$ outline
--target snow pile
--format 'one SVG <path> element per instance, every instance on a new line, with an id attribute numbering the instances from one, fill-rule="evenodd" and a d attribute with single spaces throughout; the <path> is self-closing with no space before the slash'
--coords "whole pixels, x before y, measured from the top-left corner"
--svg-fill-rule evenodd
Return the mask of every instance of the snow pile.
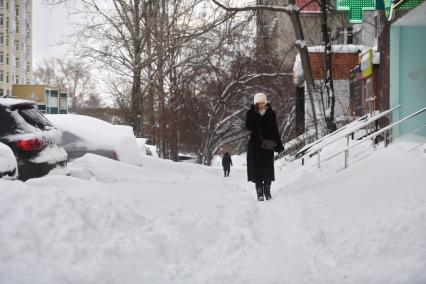
<path id="1" fill-rule="evenodd" d="M 10 172 L 17 168 L 17 162 L 13 153 L 11 149 L 5 144 L 0 142 L 0 173 Z"/>
<path id="2" fill-rule="evenodd" d="M 129 126 L 118 125 L 114 125 L 96 118 L 82 115 L 62 114 L 55 115 L 45 115 L 53 124 L 57 128 L 61 131 L 71 133 L 79 138 L 78 142 L 76 142 L 75 147 L 80 148 L 84 148 L 90 150 L 110 150 L 116 152 L 119 160 L 136 165 L 142 165 L 136 139 L 133 133 L 133 129 Z"/>
<path id="3" fill-rule="evenodd" d="M 143 168 L 93 155 L 87 155 L 69 164 L 70 176 L 49 176 L 24 182 L 0 180 L 0 283 L 243 283 L 426 283 L 426 277 L 426 165 L 425 146 L 411 142 L 397 144 L 381 149 L 351 165 L 348 169 L 335 172 L 334 159 L 318 169 L 312 161 L 302 167 L 300 161 L 290 162 L 281 159 L 276 164 L 276 181 L 272 186 L 273 199 L 268 202 L 258 202 L 255 197 L 254 185 L 246 181 L 245 168 L 233 169 L 229 178 L 223 178 L 221 169 L 168 161 L 143 156 Z"/>
<path id="4" fill-rule="evenodd" d="M 147 150 L 146 141 L 149 139 L 145 138 L 136 138 L 138 149 L 140 154 L 143 155 L 147 155 Z"/>

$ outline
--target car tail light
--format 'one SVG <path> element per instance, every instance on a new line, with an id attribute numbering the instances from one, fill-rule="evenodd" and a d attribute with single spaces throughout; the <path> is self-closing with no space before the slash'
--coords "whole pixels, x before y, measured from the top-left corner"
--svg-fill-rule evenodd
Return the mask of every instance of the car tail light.
<path id="1" fill-rule="evenodd" d="M 17 147 L 18 148 L 24 151 L 33 151 L 40 150 L 44 149 L 47 145 L 43 140 L 39 139 L 35 138 L 37 139 L 33 139 L 19 140 L 15 142 L 15 143 Z"/>

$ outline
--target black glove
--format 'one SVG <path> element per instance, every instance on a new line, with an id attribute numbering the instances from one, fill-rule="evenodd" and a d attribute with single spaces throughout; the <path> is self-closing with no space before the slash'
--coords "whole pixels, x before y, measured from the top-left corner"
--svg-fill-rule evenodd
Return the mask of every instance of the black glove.
<path id="1" fill-rule="evenodd" d="M 279 153 L 283 151 L 284 151 L 284 149 L 283 145 L 277 145 L 276 147 L 275 145 L 274 151 Z"/>

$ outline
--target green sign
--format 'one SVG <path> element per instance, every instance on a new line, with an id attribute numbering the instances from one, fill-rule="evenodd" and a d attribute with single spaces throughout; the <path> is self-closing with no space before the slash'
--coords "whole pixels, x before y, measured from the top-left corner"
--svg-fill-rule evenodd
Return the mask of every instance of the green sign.
<path id="1" fill-rule="evenodd" d="M 405 10 L 409 10 L 416 7 L 424 1 L 422 0 L 403 0 L 397 1 L 393 0 L 383 0 L 385 8 L 386 16 L 388 20 L 389 21 L 393 20 L 395 13 L 395 9 Z"/>
<path id="2" fill-rule="evenodd" d="M 383 9 L 383 0 L 337 0 L 337 10 L 344 10 L 348 11 L 349 15 L 350 23 L 362 23 L 363 15 L 363 11 L 370 10 L 376 10 Z"/>
<path id="3" fill-rule="evenodd" d="M 381 10 L 385 9 L 386 15 L 389 21 L 393 19 L 395 9 L 408 10 L 413 8 L 417 6 L 425 0 L 360 0 L 337 0 L 337 10 L 343 10 L 348 11 L 350 23 L 362 23 L 363 15 L 363 11 L 372 10 Z"/>

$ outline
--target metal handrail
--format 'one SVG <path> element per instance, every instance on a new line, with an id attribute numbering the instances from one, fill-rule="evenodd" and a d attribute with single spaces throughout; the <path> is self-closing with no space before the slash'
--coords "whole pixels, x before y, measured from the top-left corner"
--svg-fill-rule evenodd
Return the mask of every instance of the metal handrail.
<path id="1" fill-rule="evenodd" d="M 394 123 L 387 126 L 380 130 L 375 132 L 359 141 L 353 144 L 348 146 L 344 149 L 330 156 L 323 160 L 323 161 L 327 161 L 339 155 L 340 154 L 345 153 L 345 168 L 347 168 L 348 151 L 353 148 L 360 144 L 373 138 L 374 138 L 380 134 L 389 130 L 410 118 L 414 117 L 423 112 L 426 111 L 426 107 L 423 108 L 402 119 Z M 421 129 L 424 127 L 420 127 L 420 128 L 416 130 L 416 132 Z M 386 142 L 386 137 L 385 139 L 385 144 Z M 319 163 L 318 166 L 319 168 Z"/>
<path id="2" fill-rule="evenodd" d="M 320 147 L 311 152 L 310 153 L 308 148 L 306 154 L 305 154 L 301 157 L 302 161 L 302 165 L 304 160 L 308 155 L 310 157 L 317 153 L 318 157 L 318 167 L 320 167 L 320 153 L 323 148 L 339 140 L 344 137 L 347 137 L 348 140 L 350 135 L 372 123 L 399 108 L 402 105 L 398 105 L 388 110 L 382 112 L 372 117 L 363 123 L 360 123 L 357 127 L 343 130 L 336 138 L 330 140 Z M 311 146 L 314 147 L 315 145 Z"/>

